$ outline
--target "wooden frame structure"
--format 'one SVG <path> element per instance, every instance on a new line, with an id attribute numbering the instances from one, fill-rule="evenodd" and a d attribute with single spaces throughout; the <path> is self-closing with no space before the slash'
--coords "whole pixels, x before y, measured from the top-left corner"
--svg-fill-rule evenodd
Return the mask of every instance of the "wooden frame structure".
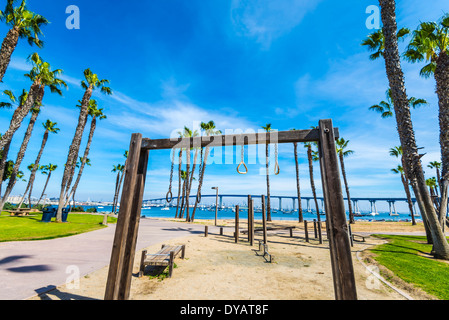
<path id="1" fill-rule="evenodd" d="M 132 269 L 135 256 L 136 244 L 140 220 L 142 203 L 150 150 L 162 150 L 192 147 L 221 147 L 241 145 L 305 142 L 318 142 L 319 146 L 320 164 L 326 215 L 334 285 L 335 296 L 336 300 L 356 300 L 357 296 L 349 235 L 343 196 L 335 141 L 339 136 L 339 130 L 333 127 L 332 119 L 319 120 L 319 129 L 287 131 L 283 132 L 216 136 L 157 140 L 143 139 L 141 134 L 133 134 L 131 140 L 120 207 L 111 256 L 105 294 L 105 300 L 125 300 L 129 299 L 132 275 Z"/>

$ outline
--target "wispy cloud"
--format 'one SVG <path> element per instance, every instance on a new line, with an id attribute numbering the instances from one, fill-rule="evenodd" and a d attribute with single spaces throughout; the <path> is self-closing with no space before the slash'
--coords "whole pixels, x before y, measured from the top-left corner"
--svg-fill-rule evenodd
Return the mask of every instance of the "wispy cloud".
<path id="1" fill-rule="evenodd" d="M 253 38 L 264 47 L 268 48 L 273 40 L 287 33 L 295 27 L 302 21 L 306 14 L 313 10 L 321 0 L 286 0 L 282 1 L 272 0 L 263 1 L 253 0 L 233 0 L 231 8 L 231 18 L 237 33 L 241 35 Z"/>

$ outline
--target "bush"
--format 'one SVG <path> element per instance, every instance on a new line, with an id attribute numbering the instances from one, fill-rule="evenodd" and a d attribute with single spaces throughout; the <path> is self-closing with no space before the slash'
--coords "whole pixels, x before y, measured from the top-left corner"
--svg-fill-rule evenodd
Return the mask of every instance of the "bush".
<path id="1" fill-rule="evenodd" d="M 77 206 L 79 207 L 72 207 L 71 212 L 85 212 L 84 208 L 81 206 Z"/>
<path id="2" fill-rule="evenodd" d="M 91 213 L 97 213 L 98 212 L 96 208 L 90 208 L 86 210 L 86 212 Z"/>

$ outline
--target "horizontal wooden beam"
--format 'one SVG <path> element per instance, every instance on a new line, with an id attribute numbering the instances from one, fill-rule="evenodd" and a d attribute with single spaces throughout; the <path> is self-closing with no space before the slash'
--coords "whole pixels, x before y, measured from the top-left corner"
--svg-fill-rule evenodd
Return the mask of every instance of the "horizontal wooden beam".
<path id="1" fill-rule="evenodd" d="M 296 130 L 279 132 L 263 133 L 234 134 L 230 135 L 206 136 L 190 138 L 156 139 L 151 139 L 145 138 L 142 142 L 142 149 L 155 150 L 159 150 L 200 147 L 221 147 L 247 145 L 264 144 L 272 144 L 277 143 L 281 144 L 285 143 L 318 142 L 320 138 L 319 130 L 315 129 L 309 130 Z M 335 127 L 334 132 L 336 138 L 339 138 L 339 129 Z"/>

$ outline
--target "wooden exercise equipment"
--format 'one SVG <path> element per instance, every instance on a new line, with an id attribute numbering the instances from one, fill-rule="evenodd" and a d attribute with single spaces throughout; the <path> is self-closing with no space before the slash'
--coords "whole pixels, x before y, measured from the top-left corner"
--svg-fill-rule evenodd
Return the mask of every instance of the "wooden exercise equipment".
<path id="1" fill-rule="evenodd" d="M 226 135 L 206 137 L 196 137 L 172 139 L 144 139 L 140 133 L 132 134 L 129 150 L 129 155 L 125 170 L 125 176 L 118 217 L 113 244 L 105 293 L 105 300 L 129 300 L 138 231 L 141 214 L 141 209 L 148 166 L 148 159 L 150 150 L 165 150 L 198 147 L 223 147 L 241 145 L 270 144 L 271 134 L 260 133 L 237 135 Z M 329 232 L 329 243 L 335 296 L 336 300 L 357 300 L 357 295 L 351 249 L 339 168 L 339 161 L 336 149 L 336 140 L 339 136 L 338 129 L 334 129 L 332 120 L 319 120 L 319 129 L 300 130 L 277 132 L 273 143 L 285 143 L 318 142 L 319 146 L 320 165 L 326 216 L 328 221 L 327 228 Z"/>

